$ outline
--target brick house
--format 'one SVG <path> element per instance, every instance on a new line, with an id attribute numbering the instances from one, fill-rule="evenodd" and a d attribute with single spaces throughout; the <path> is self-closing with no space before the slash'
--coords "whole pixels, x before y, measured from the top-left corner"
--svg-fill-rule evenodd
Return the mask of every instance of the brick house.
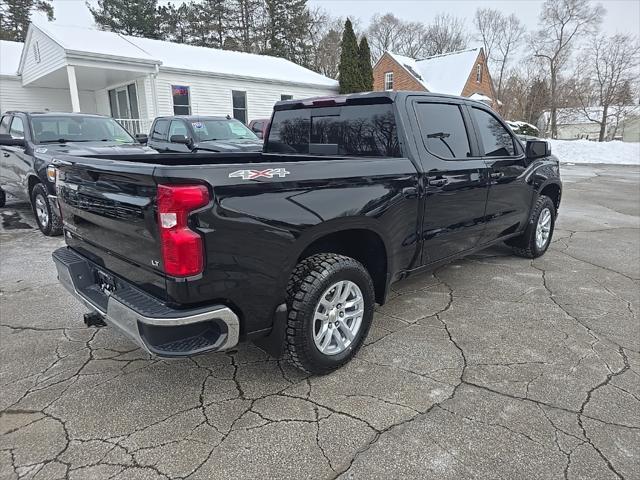
<path id="1" fill-rule="evenodd" d="M 419 60 L 386 51 L 373 67 L 374 85 L 374 91 L 395 90 L 425 91 L 463 96 L 482 101 L 491 105 L 496 101 L 495 95 L 483 48 L 482 47 L 434 56 Z"/>

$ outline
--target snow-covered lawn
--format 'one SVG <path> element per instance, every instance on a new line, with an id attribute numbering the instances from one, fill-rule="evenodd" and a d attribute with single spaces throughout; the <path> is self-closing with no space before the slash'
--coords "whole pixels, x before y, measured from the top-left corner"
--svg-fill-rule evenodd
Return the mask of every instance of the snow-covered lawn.
<path id="1" fill-rule="evenodd" d="M 558 157 L 561 163 L 594 163 L 617 164 L 625 164 L 640 165 L 640 143 L 624 142 L 619 141 L 601 142 L 602 143 L 585 140 L 565 141 L 567 140 L 547 140 L 550 142 L 552 154 Z"/>

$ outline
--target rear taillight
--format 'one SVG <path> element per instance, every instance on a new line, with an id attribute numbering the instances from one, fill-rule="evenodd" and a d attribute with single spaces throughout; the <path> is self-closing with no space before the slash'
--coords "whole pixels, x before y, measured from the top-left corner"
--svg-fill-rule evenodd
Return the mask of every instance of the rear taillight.
<path id="1" fill-rule="evenodd" d="M 172 276 L 185 277 L 199 274 L 203 271 L 204 261 L 204 254 L 201 236 L 188 227 L 188 217 L 190 212 L 206 205 L 209 201 L 209 194 L 207 188 L 202 185 L 159 185 L 157 193 L 158 218 L 159 222 L 162 256 L 165 273 Z"/>

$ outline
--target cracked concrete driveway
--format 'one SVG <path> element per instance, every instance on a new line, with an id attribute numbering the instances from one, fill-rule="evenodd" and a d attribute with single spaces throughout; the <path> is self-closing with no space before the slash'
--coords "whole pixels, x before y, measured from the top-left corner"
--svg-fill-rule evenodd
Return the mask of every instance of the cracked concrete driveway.
<path id="1" fill-rule="evenodd" d="M 49 253 L 64 242 L 39 235 L 25 205 L 13 203 L 1 211 L 0 321 L 0 478 L 56 479 L 251 478 L 477 478 L 482 479 L 545 478 L 640 479 L 640 288 L 640 171 L 636 167 L 564 166 L 565 193 L 553 245 L 544 257 L 531 261 L 511 256 L 507 248 L 495 248 L 395 286 L 391 301 L 377 311 L 369 340 L 352 363 L 327 377 L 307 377 L 283 362 L 272 359 L 250 344 L 235 351 L 176 361 L 160 361 L 149 357 L 111 330 L 84 328 L 81 318 L 83 310 L 57 283 Z"/>

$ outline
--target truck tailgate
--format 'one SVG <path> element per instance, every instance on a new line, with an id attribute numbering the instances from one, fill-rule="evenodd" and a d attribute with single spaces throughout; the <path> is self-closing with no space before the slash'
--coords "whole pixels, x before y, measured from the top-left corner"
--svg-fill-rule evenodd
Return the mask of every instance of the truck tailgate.
<path id="1" fill-rule="evenodd" d="M 161 254 L 158 227 L 154 202 L 157 190 L 153 175 L 155 166 L 151 164 L 122 162 L 100 159 L 74 157 L 67 160 L 59 159 L 56 163 L 58 168 L 57 193 L 64 223 L 67 245 L 106 269 L 136 284 L 144 290 L 160 298 L 166 298 L 165 278 L 160 265 Z"/>

